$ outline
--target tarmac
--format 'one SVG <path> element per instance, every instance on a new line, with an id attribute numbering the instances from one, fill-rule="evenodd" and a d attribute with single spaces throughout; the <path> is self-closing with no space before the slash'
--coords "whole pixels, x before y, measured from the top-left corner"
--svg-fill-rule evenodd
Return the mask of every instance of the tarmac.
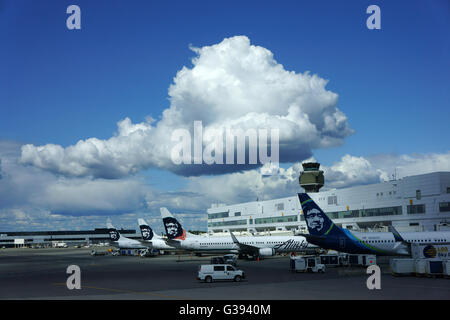
<path id="1" fill-rule="evenodd" d="M 204 283 L 196 279 L 199 265 L 209 263 L 210 256 L 200 257 L 188 255 L 166 255 L 150 257 L 104 255 L 100 256 L 90 256 L 91 248 L 59 248 L 37 249 L 23 248 L 19 249 L 0 249 L 0 299 L 15 300 L 33 299 L 42 300 L 140 300 L 144 299 L 155 300 L 322 300 L 416 300 L 450 300 L 450 279 L 441 278 L 395 277 L 391 275 L 386 258 L 380 259 L 381 277 L 381 289 L 368 290 L 366 282 L 369 276 L 364 268 L 351 268 L 347 267 L 327 268 L 326 273 L 294 273 L 289 270 L 289 256 L 270 257 L 259 261 L 238 260 L 238 268 L 244 270 L 247 276 L 243 282 L 222 282 Z M 78 265 L 81 271 L 81 289 L 68 289 L 66 282 L 70 275 L 65 272 L 70 265 Z M 108 248 L 95 248 L 97 252 L 106 252 Z"/>

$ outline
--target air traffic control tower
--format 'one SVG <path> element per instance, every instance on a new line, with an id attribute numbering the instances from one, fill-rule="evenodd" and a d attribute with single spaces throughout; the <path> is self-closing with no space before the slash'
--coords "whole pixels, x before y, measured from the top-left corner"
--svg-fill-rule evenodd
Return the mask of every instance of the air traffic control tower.
<path id="1" fill-rule="evenodd" d="M 320 163 L 314 163 L 311 162 L 307 163 L 302 164 L 304 171 L 300 174 L 299 181 L 300 186 L 305 189 L 305 192 L 308 193 L 319 192 L 319 190 L 324 184 L 324 175 L 322 170 L 319 171 Z"/>

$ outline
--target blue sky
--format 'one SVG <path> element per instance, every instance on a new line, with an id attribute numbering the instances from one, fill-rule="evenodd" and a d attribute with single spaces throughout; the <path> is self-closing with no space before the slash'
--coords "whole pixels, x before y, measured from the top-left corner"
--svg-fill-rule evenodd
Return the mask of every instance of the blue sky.
<path id="1" fill-rule="evenodd" d="M 264 47 L 272 52 L 275 60 L 287 70 L 302 73 L 308 71 L 330 81 L 325 88 L 339 95 L 338 108 L 345 114 L 354 134 L 347 136 L 341 146 L 313 149 L 313 156 L 328 167 L 345 155 L 369 157 L 381 154 L 441 154 L 449 151 L 450 115 L 449 53 L 450 7 L 448 1 L 183 1 L 56 1 L 0 1 L 0 139 L 20 144 L 72 146 L 83 138 L 109 139 L 117 130 L 117 122 L 127 117 L 134 123 L 144 122 L 147 115 L 159 120 L 164 110 L 170 107 L 168 89 L 177 73 L 184 66 L 192 68 L 191 59 L 196 55 L 188 46 L 202 47 L 220 43 L 223 39 L 240 35 L 247 36 L 253 45 Z M 140 177 L 159 191 L 178 191 L 190 181 L 162 168 L 148 168 L 140 173 Z M 67 30 L 66 25 L 66 7 L 76 3 L 81 9 L 81 30 Z M 371 3 L 381 7 L 381 30 L 367 30 L 366 25 L 366 9 Z"/>

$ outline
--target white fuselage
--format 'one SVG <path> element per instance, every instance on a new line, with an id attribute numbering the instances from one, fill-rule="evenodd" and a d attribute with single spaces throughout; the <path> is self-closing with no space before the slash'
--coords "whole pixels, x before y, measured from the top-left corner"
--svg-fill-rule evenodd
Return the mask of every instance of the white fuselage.
<path id="1" fill-rule="evenodd" d="M 301 251 L 303 250 L 317 248 L 317 246 L 308 243 L 304 237 L 300 236 L 246 236 L 237 238 L 239 243 L 252 246 L 260 249 L 267 248 L 274 249 L 276 253 L 286 252 Z M 185 240 L 179 241 L 181 249 L 190 250 L 201 252 L 224 252 L 237 253 L 239 250 L 239 246 L 233 242 L 231 237 L 210 237 L 197 236 L 193 237 L 187 237 Z"/>
<path id="2" fill-rule="evenodd" d="M 354 241 L 359 242 L 360 245 L 365 246 L 371 249 L 376 253 L 378 250 L 380 253 L 399 254 L 408 254 L 408 251 L 404 243 L 396 241 L 393 234 L 390 232 L 349 232 L 355 237 Z M 405 242 L 421 244 L 434 243 L 450 243 L 450 232 L 440 232 L 408 232 L 400 233 Z"/>
<path id="3" fill-rule="evenodd" d="M 125 240 L 122 236 L 118 241 L 112 241 L 111 244 L 115 247 L 121 249 L 144 249 L 148 247 L 142 244 L 138 241 L 133 239 L 125 238 Z"/>
<path id="4" fill-rule="evenodd" d="M 154 237 L 153 239 L 144 241 L 147 243 L 148 242 L 150 248 L 160 250 L 172 250 L 177 249 L 173 246 L 171 246 L 166 243 L 165 239 L 158 237 Z"/>

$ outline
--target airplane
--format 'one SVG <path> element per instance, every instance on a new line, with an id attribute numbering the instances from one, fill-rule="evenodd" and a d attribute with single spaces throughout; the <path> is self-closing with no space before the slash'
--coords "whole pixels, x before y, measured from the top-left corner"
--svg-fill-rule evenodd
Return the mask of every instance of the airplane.
<path id="1" fill-rule="evenodd" d="M 149 245 L 152 249 L 163 250 L 172 250 L 176 249 L 176 248 L 167 244 L 165 239 L 162 237 L 153 232 L 153 231 L 149 226 L 145 220 L 139 217 L 138 221 L 140 228 L 142 237 L 144 242 Z"/>
<path id="2" fill-rule="evenodd" d="M 450 242 L 450 232 L 437 231 L 427 232 L 405 232 L 401 234 L 392 226 L 388 227 L 390 232 L 358 232 L 352 231 L 338 227 L 306 193 L 299 193 L 298 196 L 308 228 L 309 235 L 303 234 L 308 242 L 326 249 L 330 249 L 342 252 L 354 254 L 396 255 L 411 255 L 411 244 L 414 243 L 424 244 L 429 243 L 443 243 Z"/>
<path id="3" fill-rule="evenodd" d="M 140 241 L 128 238 L 123 236 L 116 230 L 109 220 L 107 223 L 107 227 L 110 238 L 110 244 L 115 247 L 121 249 L 147 249 L 148 247 L 140 242 Z"/>
<path id="4" fill-rule="evenodd" d="M 198 253 L 237 253 L 241 255 L 249 255 L 256 257 L 272 256 L 278 253 L 290 252 L 311 251 L 315 252 L 319 249 L 316 245 L 312 245 L 306 241 L 305 237 L 301 236 L 248 236 L 237 239 L 230 230 L 231 239 L 229 236 L 214 237 L 194 235 L 186 231 L 174 216 L 165 208 L 160 208 L 161 214 L 166 231 L 167 237 L 166 243 L 171 246 L 181 249 Z"/>

